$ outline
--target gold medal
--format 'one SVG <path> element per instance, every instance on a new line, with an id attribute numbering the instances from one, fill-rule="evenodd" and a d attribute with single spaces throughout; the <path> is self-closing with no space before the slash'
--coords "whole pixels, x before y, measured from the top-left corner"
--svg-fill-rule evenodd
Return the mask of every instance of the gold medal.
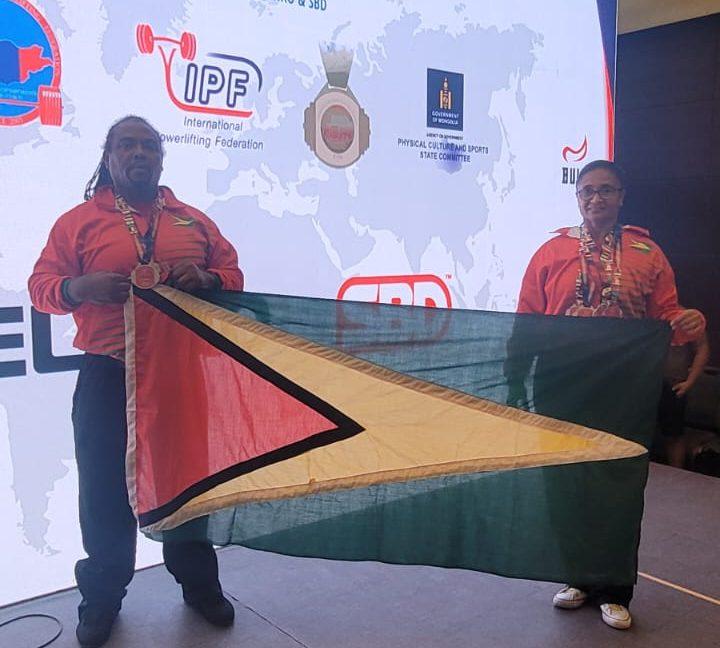
<path id="1" fill-rule="evenodd" d="M 160 283 L 161 277 L 160 266 L 155 262 L 151 262 L 146 264 L 138 264 L 132 271 L 130 276 L 132 284 L 138 288 L 143 289 L 151 289 Z"/>

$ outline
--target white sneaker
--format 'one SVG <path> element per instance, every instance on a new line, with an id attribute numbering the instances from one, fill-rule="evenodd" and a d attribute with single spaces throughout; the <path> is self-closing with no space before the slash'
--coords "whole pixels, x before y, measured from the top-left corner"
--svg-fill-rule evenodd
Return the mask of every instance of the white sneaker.
<path id="1" fill-rule="evenodd" d="M 602 620 L 608 625 L 614 628 L 624 630 L 630 628 L 632 623 L 632 618 L 627 608 L 619 604 L 613 604 L 602 604 L 600 607 L 602 614 Z"/>
<path id="2" fill-rule="evenodd" d="M 566 609 L 576 609 L 582 606 L 586 601 L 587 597 L 587 593 L 577 588 L 567 585 L 556 593 L 553 598 L 553 605 L 556 607 Z"/>

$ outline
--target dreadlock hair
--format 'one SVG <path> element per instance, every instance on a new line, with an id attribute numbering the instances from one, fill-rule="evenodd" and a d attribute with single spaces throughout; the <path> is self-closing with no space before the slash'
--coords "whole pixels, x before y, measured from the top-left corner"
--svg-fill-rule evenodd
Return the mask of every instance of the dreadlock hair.
<path id="1" fill-rule="evenodd" d="M 121 118 L 113 123 L 109 129 L 103 145 L 103 153 L 99 162 L 92 176 L 86 185 L 84 195 L 84 200 L 90 200 L 95 194 L 97 190 L 105 186 L 112 186 L 112 180 L 109 169 L 105 162 L 106 156 L 109 152 L 114 131 L 121 124 L 131 120 L 140 122 L 144 124 L 154 132 L 162 148 L 162 140 L 158 131 L 145 118 L 132 114 Z"/>

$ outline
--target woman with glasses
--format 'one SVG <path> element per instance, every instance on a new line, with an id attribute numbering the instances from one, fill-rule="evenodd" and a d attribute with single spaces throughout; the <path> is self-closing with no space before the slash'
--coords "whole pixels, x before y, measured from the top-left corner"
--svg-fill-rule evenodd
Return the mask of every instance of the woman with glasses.
<path id="1" fill-rule="evenodd" d="M 693 309 L 684 309 L 679 305 L 673 271 L 662 251 L 644 229 L 629 225 L 620 225 L 618 219 L 625 195 L 623 173 L 613 162 L 598 160 L 589 163 L 581 170 L 576 183 L 578 205 L 582 220 L 581 225 L 557 229 L 557 236 L 541 246 L 531 260 L 523 277 L 517 312 L 591 317 L 595 316 L 662 319 L 668 321 L 679 337 L 684 337 L 685 341 L 697 339 L 704 332 L 705 320 L 701 313 Z"/>
<path id="2" fill-rule="evenodd" d="M 662 251 L 643 228 L 619 224 L 619 215 L 625 195 L 623 172 L 613 162 L 598 160 L 588 164 L 581 170 L 576 182 L 578 207 L 582 218 L 581 225 L 556 230 L 557 235 L 539 248 L 530 261 L 522 282 L 517 311 L 522 313 L 592 317 L 656 318 L 667 321 L 673 329 L 673 344 L 681 344 L 701 338 L 705 329 L 705 318 L 696 309 L 685 309 L 679 305 L 673 271 Z M 564 586 L 554 597 L 553 604 L 562 609 L 577 609 L 590 599 L 599 603 L 604 623 L 618 629 L 628 629 L 633 621 L 628 610 L 634 587 L 609 584 L 602 587 L 592 587 L 576 584 Z"/>

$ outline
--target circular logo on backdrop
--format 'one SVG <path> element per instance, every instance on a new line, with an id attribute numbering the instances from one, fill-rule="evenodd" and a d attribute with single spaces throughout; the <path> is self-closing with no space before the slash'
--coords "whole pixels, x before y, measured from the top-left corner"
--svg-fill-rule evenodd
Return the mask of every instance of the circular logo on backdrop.
<path id="1" fill-rule="evenodd" d="M 47 125 L 60 125 L 62 120 L 62 106 L 60 90 L 60 55 L 57 42 L 46 20 L 27 0 L 0 0 L 0 126 L 17 126 L 39 118 L 41 123 Z"/>

